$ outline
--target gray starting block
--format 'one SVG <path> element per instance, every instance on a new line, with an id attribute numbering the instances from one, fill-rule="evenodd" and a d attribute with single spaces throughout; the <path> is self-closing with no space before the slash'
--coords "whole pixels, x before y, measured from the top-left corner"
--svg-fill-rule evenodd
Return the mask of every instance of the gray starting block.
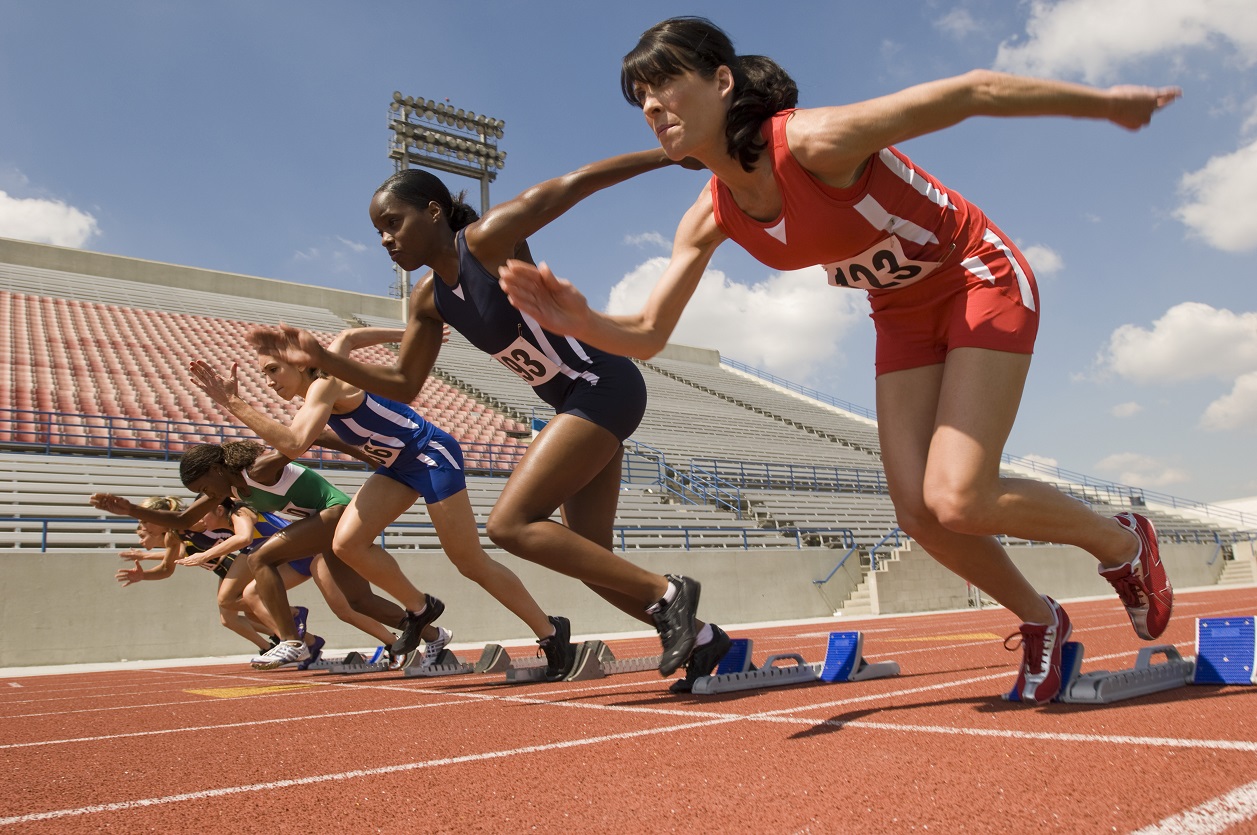
<path id="1" fill-rule="evenodd" d="M 1085 652 L 1083 643 L 1069 640 L 1062 649 L 1061 677 L 1062 686 L 1054 702 L 1086 704 L 1108 704 L 1181 687 L 1191 682 L 1195 668 L 1195 659 L 1183 658 L 1174 645 L 1158 645 L 1145 647 L 1138 651 L 1134 668 L 1110 672 L 1104 669 L 1081 674 L 1081 666 Z M 1015 688 L 1004 697 L 1007 701 L 1021 701 L 1021 695 Z M 1153 663 L 1154 656 L 1165 656 L 1161 663 Z"/>
<path id="2" fill-rule="evenodd" d="M 741 671 L 721 673 L 718 666 L 716 674 L 696 679 L 691 692 L 696 695 L 705 695 L 813 682 L 844 682 L 868 680 L 898 675 L 900 671 L 899 663 L 892 661 L 869 663 L 863 657 L 863 635 L 859 632 L 830 632 L 825 661 L 818 663 L 809 663 L 798 653 L 783 653 L 769 656 L 761 668 L 755 670 L 750 664 L 750 645 L 748 640 L 745 654 L 730 663 L 743 663 L 746 667 Z M 734 653 L 732 646 L 727 658 Z"/>
<path id="3" fill-rule="evenodd" d="M 1257 684 L 1257 666 L 1254 662 L 1257 651 L 1257 629 L 1254 617 L 1232 617 L 1228 618 L 1198 618 L 1196 634 L 1196 664 L 1193 684 L 1235 684 L 1248 685 Z"/>
<path id="4" fill-rule="evenodd" d="M 485 646 L 479 659 L 473 663 L 462 662 L 448 649 L 443 650 L 435 663 L 429 666 L 415 665 L 407 668 L 404 672 L 405 677 L 440 677 L 453 675 L 478 674 L 501 672 L 508 670 L 511 665 L 511 659 L 502 646 L 497 644 L 490 644 Z"/>
<path id="5" fill-rule="evenodd" d="M 617 659 L 611 649 L 600 640 L 585 641 L 578 649 L 576 660 L 570 673 L 565 677 L 563 681 L 580 681 L 596 679 L 618 674 L 645 672 L 657 670 L 661 660 L 660 655 L 626 659 Z"/>

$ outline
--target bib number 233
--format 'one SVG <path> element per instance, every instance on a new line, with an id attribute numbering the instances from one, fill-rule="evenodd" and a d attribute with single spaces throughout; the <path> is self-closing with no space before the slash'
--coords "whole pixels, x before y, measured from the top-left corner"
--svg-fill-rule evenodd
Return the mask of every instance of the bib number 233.
<path id="1" fill-rule="evenodd" d="M 559 368 L 533 345 L 521 337 L 503 350 L 494 355 L 497 360 L 531 386 L 540 385 L 550 380 L 559 372 Z"/>

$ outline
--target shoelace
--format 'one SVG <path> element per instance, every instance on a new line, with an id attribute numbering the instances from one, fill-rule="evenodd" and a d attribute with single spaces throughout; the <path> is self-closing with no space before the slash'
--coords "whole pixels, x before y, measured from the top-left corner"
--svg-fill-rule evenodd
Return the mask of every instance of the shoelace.
<path id="1" fill-rule="evenodd" d="M 1023 663 L 1030 674 L 1038 674 L 1042 672 L 1044 641 L 1044 635 L 1039 633 L 1027 633 L 1019 631 L 1008 635 L 1004 641 L 1005 650 L 1016 651 L 1019 647 L 1023 652 Z M 1010 645 L 1010 642 L 1016 639 L 1016 643 Z"/>
<path id="2" fill-rule="evenodd" d="M 1133 570 L 1125 576 L 1109 580 L 1111 584 L 1126 607 L 1135 608 L 1143 605 L 1146 598 L 1146 593 L 1143 582 Z"/>
<path id="3" fill-rule="evenodd" d="M 425 647 L 423 663 L 424 666 L 429 666 L 435 663 L 444 649 L 446 644 L 438 638 L 438 640 L 433 642 L 429 642 Z"/>

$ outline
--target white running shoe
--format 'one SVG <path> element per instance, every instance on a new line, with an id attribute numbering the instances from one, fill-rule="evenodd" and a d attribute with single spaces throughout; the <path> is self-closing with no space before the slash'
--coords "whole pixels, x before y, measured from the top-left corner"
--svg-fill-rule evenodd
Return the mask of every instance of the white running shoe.
<path id="1" fill-rule="evenodd" d="M 274 669 L 287 664 L 297 664 L 310 658 L 310 653 L 303 641 L 281 641 L 266 652 L 252 658 L 250 662 L 254 669 L 261 670 L 267 670 Z"/>
<path id="2" fill-rule="evenodd" d="M 426 668 L 435 665 L 443 652 L 452 639 L 452 631 L 440 626 L 437 627 L 439 634 L 437 638 L 425 643 L 424 654 L 423 658 L 421 662 L 421 667 Z"/>

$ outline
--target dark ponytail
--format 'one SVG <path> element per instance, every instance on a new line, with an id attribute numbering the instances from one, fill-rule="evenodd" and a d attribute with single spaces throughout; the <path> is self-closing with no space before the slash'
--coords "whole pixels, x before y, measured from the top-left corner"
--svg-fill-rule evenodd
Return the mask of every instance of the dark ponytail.
<path id="1" fill-rule="evenodd" d="M 214 465 L 221 464 L 231 471 L 240 472 L 252 466 L 264 449 L 261 444 L 247 439 L 237 441 L 227 441 L 221 444 L 197 444 L 189 447 L 181 457 L 179 467 L 181 481 L 186 488 L 207 474 Z"/>
<path id="2" fill-rule="evenodd" d="M 728 153 L 739 161 L 745 171 L 751 171 L 766 146 L 760 133 L 763 122 L 776 113 L 797 106 L 798 88 L 792 78 L 772 59 L 759 55 L 737 56 L 729 36 L 705 18 L 688 16 L 668 19 L 648 29 L 641 37 L 636 47 L 623 58 L 621 84 L 622 94 L 629 103 L 640 108 L 635 89 L 638 83 L 657 84 L 688 71 L 693 71 L 705 78 L 711 79 L 720 66 L 728 66 L 733 74 L 734 88 L 733 99 L 727 114 L 725 129 Z"/>
<path id="3" fill-rule="evenodd" d="M 475 209 L 465 203 L 466 192 L 460 192 L 457 198 L 452 197 L 447 187 L 439 178 L 422 169 L 406 169 L 393 174 L 376 190 L 376 194 L 383 192 L 391 194 L 404 202 L 425 210 L 432 201 L 440 206 L 451 229 L 456 232 L 477 220 L 479 216 Z"/>

